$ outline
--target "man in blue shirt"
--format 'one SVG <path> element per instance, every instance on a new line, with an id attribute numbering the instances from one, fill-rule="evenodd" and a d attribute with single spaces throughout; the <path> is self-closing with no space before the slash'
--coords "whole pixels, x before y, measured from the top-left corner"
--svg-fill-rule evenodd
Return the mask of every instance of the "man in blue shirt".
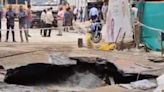
<path id="1" fill-rule="evenodd" d="M 9 34 L 9 32 L 10 28 L 12 32 L 13 42 L 17 42 L 15 40 L 15 36 L 14 29 L 15 21 L 16 13 L 12 10 L 12 6 L 9 6 L 9 10 L 6 12 L 7 26 L 6 40 L 6 42 L 8 42 Z"/>
<path id="2" fill-rule="evenodd" d="M 95 20 L 99 15 L 98 9 L 94 6 L 90 9 L 89 16 L 92 20 Z"/>
<path id="3" fill-rule="evenodd" d="M 20 34 L 21 42 L 23 42 L 22 30 L 23 31 L 24 30 L 26 41 L 27 43 L 28 41 L 28 34 L 26 29 L 25 31 L 26 25 L 26 19 L 27 15 L 23 8 L 23 6 L 20 6 L 20 9 L 18 15 L 19 22 Z"/>

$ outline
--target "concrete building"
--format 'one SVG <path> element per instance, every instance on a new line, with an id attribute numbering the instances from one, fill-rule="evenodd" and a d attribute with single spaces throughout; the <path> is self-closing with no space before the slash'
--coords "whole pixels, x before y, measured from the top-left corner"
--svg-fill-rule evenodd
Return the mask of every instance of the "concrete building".
<path id="1" fill-rule="evenodd" d="M 87 5 L 87 0 L 67 0 L 67 1 L 71 6 L 75 6 L 79 8 L 82 7 L 86 7 Z"/>
<path id="2" fill-rule="evenodd" d="M 86 7 L 92 4 L 99 4 L 97 3 L 101 4 L 103 2 L 107 2 L 109 0 L 66 0 L 71 6 L 75 6 L 79 8 L 82 7 Z"/>
<path id="3" fill-rule="evenodd" d="M 70 6 L 76 6 L 78 8 L 82 7 L 86 10 L 84 10 L 85 14 L 84 15 L 86 19 L 88 16 L 88 12 L 92 5 L 94 4 L 98 7 L 96 8 L 101 8 L 102 5 L 104 1 L 108 1 L 106 0 L 66 0 L 67 2 L 67 4 L 68 2 Z"/>

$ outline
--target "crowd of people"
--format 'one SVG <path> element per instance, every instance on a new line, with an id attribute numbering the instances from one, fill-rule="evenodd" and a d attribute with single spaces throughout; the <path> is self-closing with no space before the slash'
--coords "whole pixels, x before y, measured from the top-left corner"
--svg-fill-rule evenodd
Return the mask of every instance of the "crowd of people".
<path id="1" fill-rule="evenodd" d="M 42 37 L 51 37 L 51 34 L 52 28 L 51 28 L 54 24 L 54 20 L 58 19 L 57 20 L 57 24 L 59 32 L 57 35 L 60 36 L 62 36 L 62 31 L 68 32 L 70 28 L 72 31 L 73 29 L 73 21 L 77 21 L 78 18 L 81 21 L 79 22 L 84 22 L 86 18 L 86 13 L 87 13 L 85 8 L 83 7 L 78 8 L 74 6 L 69 6 L 69 4 L 65 4 L 67 5 L 63 5 L 59 6 L 58 12 L 57 13 L 57 17 L 55 18 L 53 13 L 53 9 L 51 8 L 46 9 L 42 11 L 40 19 L 41 21 L 41 28 L 40 33 Z M 32 36 L 30 35 L 29 34 L 29 29 L 31 28 L 32 20 L 32 12 L 31 7 L 32 6 L 28 5 L 27 10 L 25 7 L 21 6 L 20 6 L 18 11 L 15 11 L 12 6 L 9 6 L 8 9 L 5 13 L 5 17 L 7 21 L 6 26 L 7 29 L 6 34 L 6 38 L 5 42 L 8 42 L 9 36 L 10 31 L 12 34 L 12 41 L 15 42 L 16 42 L 15 35 L 15 31 L 13 31 L 17 29 L 14 29 L 15 25 L 15 19 L 17 18 L 19 21 L 19 26 L 20 38 L 21 42 L 25 42 L 24 41 L 23 37 L 24 38 L 23 34 L 25 35 L 25 39 L 27 43 L 29 40 L 28 38 Z M 89 15 L 88 17 L 93 20 L 100 17 L 100 15 L 103 15 L 104 22 L 106 20 L 107 6 L 107 4 L 104 4 L 101 9 L 96 8 L 96 6 L 93 6 L 90 10 L 88 14 Z M 4 15 L 2 11 L 0 11 L 0 19 Z M 2 35 L 0 30 L 0 40 L 1 42 Z M 1 22 L 0 25 L 0 29 L 2 29 L 1 26 Z"/>
<path id="2" fill-rule="evenodd" d="M 6 38 L 5 42 L 8 42 L 10 30 L 12 34 L 12 41 L 15 42 L 16 42 L 15 37 L 15 28 L 14 30 L 15 24 L 15 19 L 18 18 L 19 22 L 19 26 L 20 36 L 21 42 L 25 41 L 23 40 L 23 36 L 22 33 L 24 32 L 26 40 L 27 43 L 28 41 L 28 37 L 32 37 L 29 35 L 29 30 L 28 30 L 31 26 L 32 18 L 32 14 L 31 7 L 29 4 L 27 9 L 26 9 L 22 6 L 19 7 L 19 11 L 17 12 L 11 7 L 13 6 L 9 6 L 9 7 L 5 14 L 5 17 L 7 21 L 6 24 L 7 31 L 6 32 Z M 2 19 L 3 15 L 3 13 L 1 10 L 0 14 L 0 18 Z M 2 36 L 1 31 L 3 30 L 0 30 L 0 42 L 2 38 Z M 0 22 L 0 29 L 2 29 L 1 26 L 2 28 L 1 24 L 1 20 Z"/>
<path id="3" fill-rule="evenodd" d="M 57 14 L 57 22 L 59 33 L 56 35 L 61 36 L 62 34 L 63 29 L 64 31 L 68 32 L 68 28 L 73 25 L 73 14 L 72 10 L 70 6 L 62 5 L 64 6 L 60 6 Z M 42 28 L 47 28 L 45 29 L 41 29 L 41 30 L 40 32 L 43 37 L 50 37 L 51 35 L 51 28 L 55 19 L 52 11 L 52 8 L 45 10 L 42 11 L 41 16 Z M 48 31 L 48 35 L 47 33 Z"/>
<path id="4" fill-rule="evenodd" d="M 46 9 L 48 10 L 43 10 L 41 14 L 41 27 L 43 28 L 47 28 L 45 29 L 41 29 L 40 34 L 44 37 L 51 37 L 51 33 L 52 29 L 51 28 L 53 24 L 54 20 L 54 17 L 52 9 L 53 10 L 52 6 L 51 8 Z"/>
<path id="5" fill-rule="evenodd" d="M 5 15 L 6 21 L 6 38 L 5 42 L 8 42 L 10 31 L 12 35 L 12 41 L 15 42 L 16 42 L 15 35 L 15 31 L 19 31 L 20 33 L 20 38 L 21 42 L 24 42 L 24 39 L 22 38 L 25 38 L 26 42 L 29 42 L 29 39 L 28 38 L 32 36 L 29 33 L 29 29 L 31 28 L 32 24 L 32 20 L 33 20 L 32 16 L 32 12 L 31 7 L 30 5 L 26 6 L 28 7 L 26 8 L 22 6 L 21 7 L 20 5 L 18 10 L 12 9 L 14 8 L 10 5 L 7 10 L 6 12 L 0 11 L 0 17 L 2 20 L 3 16 L 4 15 Z M 46 37 L 50 37 L 51 35 L 51 26 L 53 25 L 54 17 L 52 13 L 52 8 L 48 8 L 46 11 L 45 9 L 43 14 L 42 12 L 42 18 L 41 16 L 42 23 L 41 27 L 43 28 L 47 28 L 48 29 L 41 30 L 41 35 L 43 31 L 43 36 Z M 15 29 L 15 19 L 18 19 L 19 25 L 19 29 Z M 0 20 L 0 42 L 2 39 L 2 33 L 1 35 L 2 29 L 1 24 L 2 24 Z M 24 37 L 23 35 L 24 33 Z"/>
<path id="6" fill-rule="evenodd" d="M 106 21 L 106 17 L 108 9 L 108 7 L 107 3 L 105 3 L 101 6 L 103 7 L 97 7 L 97 6 L 93 4 L 89 10 L 89 11 L 88 13 L 88 9 L 84 8 L 85 7 L 80 7 L 79 9 L 75 7 L 74 7 L 73 11 L 74 17 L 75 22 L 77 20 L 77 16 L 79 18 L 80 22 L 83 22 L 87 19 L 91 19 L 92 20 L 96 18 L 99 18 L 100 20 L 104 20 L 104 23 Z"/>
<path id="7" fill-rule="evenodd" d="M 77 21 L 78 18 L 80 21 L 81 22 L 85 22 L 86 19 L 90 18 L 89 19 L 93 20 L 97 19 L 104 20 L 104 24 L 106 21 L 106 17 L 108 9 L 108 6 L 105 2 L 102 7 L 100 8 L 102 9 L 99 9 L 95 6 L 97 5 L 92 5 L 92 7 L 89 11 L 89 12 L 86 11 L 88 10 L 84 7 L 79 7 L 81 8 L 74 7 L 76 6 L 71 7 L 68 5 L 60 6 L 57 16 L 58 22 L 58 27 L 60 28 L 59 30 L 59 34 L 57 35 L 62 35 L 62 30 L 67 31 L 68 31 L 69 27 L 72 26 L 73 26 L 73 21 Z M 88 18 L 87 17 L 87 12 L 88 14 Z M 43 10 L 43 14 L 44 16 L 44 12 Z M 64 25 L 64 29 L 62 29 L 63 27 Z"/>

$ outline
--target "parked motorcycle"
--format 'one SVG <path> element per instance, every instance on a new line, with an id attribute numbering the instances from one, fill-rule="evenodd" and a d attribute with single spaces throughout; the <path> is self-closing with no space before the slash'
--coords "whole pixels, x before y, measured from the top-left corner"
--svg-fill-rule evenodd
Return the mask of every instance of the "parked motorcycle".
<path id="1" fill-rule="evenodd" d="M 92 38 L 90 39 L 95 43 L 99 43 L 102 39 L 101 29 L 102 31 L 102 25 L 100 21 L 95 21 L 97 22 L 92 22 L 90 27 L 91 29 Z"/>

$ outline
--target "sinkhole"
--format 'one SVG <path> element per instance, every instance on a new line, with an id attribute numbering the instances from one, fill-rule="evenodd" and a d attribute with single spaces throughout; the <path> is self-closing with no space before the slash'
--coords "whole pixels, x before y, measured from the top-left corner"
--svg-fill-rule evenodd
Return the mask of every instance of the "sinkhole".
<path id="1" fill-rule="evenodd" d="M 102 86 L 102 83 L 105 83 L 107 85 L 124 83 L 128 83 L 133 82 L 137 80 L 148 79 L 155 78 L 158 76 L 148 75 L 144 75 L 140 74 L 140 75 L 134 73 L 126 74 L 118 69 L 114 64 L 105 59 L 90 57 L 92 58 L 84 57 L 69 57 L 70 62 L 71 61 L 75 61 L 75 63 L 67 64 L 54 64 L 38 63 L 30 64 L 25 66 L 21 66 L 14 69 L 8 69 L 6 74 L 5 77 L 4 81 L 9 84 L 14 84 L 31 86 L 35 85 L 46 84 L 54 84 L 60 86 L 74 87 L 93 88 Z M 53 59 L 53 61 L 56 61 L 60 59 L 58 59 Z"/>

